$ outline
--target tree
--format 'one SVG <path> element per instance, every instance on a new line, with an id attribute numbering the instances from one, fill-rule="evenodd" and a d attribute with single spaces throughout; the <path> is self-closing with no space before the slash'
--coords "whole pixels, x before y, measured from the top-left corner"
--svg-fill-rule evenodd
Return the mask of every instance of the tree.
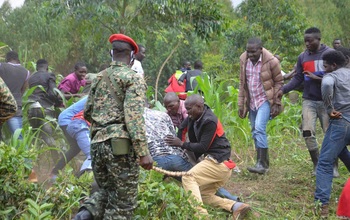
<path id="1" fill-rule="evenodd" d="M 264 47 L 274 53 L 282 54 L 293 65 L 296 61 L 297 57 L 302 50 L 303 40 L 303 33 L 306 27 L 306 19 L 302 12 L 301 5 L 292 0 L 246 0 L 241 3 L 236 12 L 239 19 L 232 23 L 231 30 L 226 33 L 227 38 L 231 43 L 227 52 L 227 56 L 238 63 L 239 55 L 244 51 L 247 40 L 252 37 L 260 37 L 264 43 Z"/>
<path id="2" fill-rule="evenodd" d="M 176 50 L 170 53 L 174 48 L 180 48 L 180 45 L 184 44 L 189 48 L 188 39 L 195 37 L 199 37 L 205 40 L 210 39 L 213 34 L 220 35 L 225 28 L 226 21 L 220 12 L 222 5 L 218 3 L 207 0 L 192 0 L 184 2 L 180 0 L 150 0 L 128 1 L 129 0 L 117 1 L 106 0 L 100 1 L 72 0 L 65 4 L 60 0 L 51 0 L 54 16 L 62 15 L 74 17 L 82 27 L 78 29 L 89 32 L 83 35 L 95 40 L 98 39 L 107 39 L 109 34 L 117 32 L 127 34 L 132 37 L 138 42 L 154 43 L 155 40 L 164 42 L 162 52 L 167 52 L 166 56 L 162 57 L 162 62 L 171 60 L 170 54 L 174 54 Z M 159 79 L 163 69 L 166 65 L 159 63 L 150 66 L 157 66 L 148 72 L 151 79 L 154 80 L 154 76 L 158 75 L 157 79 Z M 166 39 L 169 35 L 172 39 Z M 157 74 L 152 72 L 158 70 Z M 156 55 L 152 57 L 160 57 Z"/>

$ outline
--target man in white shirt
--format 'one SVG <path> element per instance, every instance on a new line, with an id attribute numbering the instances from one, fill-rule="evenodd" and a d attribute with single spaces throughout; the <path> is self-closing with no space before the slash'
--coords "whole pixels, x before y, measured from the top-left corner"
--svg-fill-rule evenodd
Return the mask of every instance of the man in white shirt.
<path id="1" fill-rule="evenodd" d="M 138 43 L 139 50 L 137 54 L 135 54 L 135 59 L 133 64 L 131 68 L 133 70 L 137 72 L 137 73 L 142 75 L 143 77 L 144 75 L 144 73 L 141 62 L 145 58 L 145 54 L 146 50 L 144 46 L 139 44 Z"/>

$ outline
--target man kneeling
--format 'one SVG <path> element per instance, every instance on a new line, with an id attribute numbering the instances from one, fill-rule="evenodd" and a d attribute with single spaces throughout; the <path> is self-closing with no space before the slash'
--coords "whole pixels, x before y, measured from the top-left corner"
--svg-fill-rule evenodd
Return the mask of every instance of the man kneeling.
<path id="1" fill-rule="evenodd" d="M 198 202 L 210 205 L 214 207 L 219 207 L 233 213 L 234 219 L 241 219 L 250 211 L 250 205 L 219 197 L 215 195 L 218 188 L 223 186 L 228 180 L 232 173 L 235 164 L 229 159 L 231 154 L 231 148 L 230 144 L 225 136 L 221 123 L 208 106 L 205 105 L 203 98 L 199 95 L 195 94 L 186 99 L 185 104 L 188 114 L 188 118 L 181 124 L 178 136 L 182 138 L 188 131 L 189 142 L 182 142 L 179 137 L 167 136 L 165 140 L 167 144 L 189 150 L 195 153 L 197 158 L 204 154 L 206 158 L 192 168 L 188 171 L 191 175 L 181 177 L 183 186 L 186 191 L 192 191 L 192 195 Z M 207 210 L 200 206 L 197 208 L 200 213 L 206 215 L 208 214 Z"/>

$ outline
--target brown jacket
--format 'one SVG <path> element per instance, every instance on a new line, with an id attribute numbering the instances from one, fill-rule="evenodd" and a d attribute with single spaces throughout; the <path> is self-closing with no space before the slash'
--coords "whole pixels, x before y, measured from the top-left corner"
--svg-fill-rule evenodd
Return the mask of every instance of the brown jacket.
<path id="1" fill-rule="evenodd" d="M 264 48 L 262 50 L 262 65 L 260 75 L 260 79 L 262 82 L 267 98 L 270 103 L 270 106 L 273 106 L 274 104 L 281 105 L 280 100 L 276 96 L 276 94 L 280 89 L 283 85 L 283 77 L 281 73 L 280 63 L 273 55 L 273 54 Z M 245 51 L 240 57 L 240 81 L 239 88 L 238 105 L 240 109 L 243 108 L 244 116 L 245 117 L 249 110 L 249 105 L 250 101 L 249 92 L 247 85 L 246 78 L 246 66 L 248 58 Z"/>

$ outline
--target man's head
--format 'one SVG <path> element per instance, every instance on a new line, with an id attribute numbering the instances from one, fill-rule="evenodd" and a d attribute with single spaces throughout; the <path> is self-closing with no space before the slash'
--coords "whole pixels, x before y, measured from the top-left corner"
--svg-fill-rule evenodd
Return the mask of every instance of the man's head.
<path id="1" fill-rule="evenodd" d="M 203 63 L 202 62 L 198 60 L 199 61 L 195 61 L 194 65 L 194 69 L 197 69 L 202 70 L 203 68 Z"/>
<path id="2" fill-rule="evenodd" d="M 334 39 L 333 44 L 333 48 L 336 49 L 340 47 L 342 47 L 341 42 L 341 40 L 339 39 Z"/>
<path id="3" fill-rule="evenodd" d="M 346 62 L 346 59 L 342 52 L 335 50 L 331 50 L 333 51 L 326 52 L 322 57 L 323 61 L 323 65 L 325 69 L 325 72 L 329 73 L 334 71 L 344 66 Z"/>
<path id="4" fill-rule="evenodd" d="M 6 62 L 20 63 L 18 55 L 18 53 L 14 51 L 9 51 L 6 55 Z"/>
<path id="5" fill-rule="evenodd" d="M 168 114 L 172 115 L 176 115 L 178 111 L 180 104 L 180 100 L 176 93 L 174 92 L 170 92 L 165 94 L 163 101 L 164 105 L 167 110 Z"/>
<path id="6" fill-rule="evenodd" d="M 348 48 L 342 47 L 340 47 L 335 50 L 342 52 L 346 59 L 346 63 L 345 65 L 349 66 L 350 64 L 350 49 Z"/>
<path id="7" fill-rule="evenodd" d="M 187 98 L 185 101 L 185 107 L 187 111 L 188 115 L 188 117 L 194 120 L 198 120 L 200 118 L 204 111 L 204 102 L 203 97 L 197 94 L 193 94 L 193 95 L 187 97 Z"/>
<path id="8" fill-rule="evenodd" d="M 140 61 L 141 63 L 144 58 L 145 58 L 146 54 L 145 56 L 146 51 L 145 47 L 142 45 L 138 44 L 139 52 L 136 54 L 135 55 L 136 60 Z"/>
<path id="9" fill-rule="evenodd" d="M 112 57 L 113 55 L 113 60 L 129 65 L 131 60 L 132 54 L 136 54 L 140 51 L 135 41 L 131 38 L 123 34 L 114 34 L 109 37 L 109 41 L 112 45 L 113 50 Z"/>
<path id="10" fill-rule="evenodd" d="M 252 61 L 250 62 L 256 63 L 259 59 L 261 55 L 262 51 L 262 42 L 260 38 L 250 38 L 246 46 L 246 50 L 248 58 Z"/>
<path id="11" fill-rule="evenodd" d="M 185 61 L 183 64 L 183 68 L 187 70 L 191 70 L 191 63 L 189 61 Z"/>
<path id="12" fill-rule="evenodd" d="M 37 59 L 36 66 L 36 70 L 39 71 L 48 71 L 48 62 L 44 59 L 39 59 L 38 61 Z"/>
<path id="13" fill-rule="evenodd" d="M 308 28 L 304 33 L 304 42 L 307 49 L 312 53 L 314 53 L 318 51 L 320 47 L 321 33 L 319 29 L 315 27 L 310 27 L 312 28 Z"/>
<path id="14" fill-rule="evenodd" d="M 75 73 L 79 80 L 81 80 L 85 79 L 87 72 L 87 68 L 85 63 L 83 62 L 77 62 L 75 65 L 74 70 L 75 68 Z"/>

